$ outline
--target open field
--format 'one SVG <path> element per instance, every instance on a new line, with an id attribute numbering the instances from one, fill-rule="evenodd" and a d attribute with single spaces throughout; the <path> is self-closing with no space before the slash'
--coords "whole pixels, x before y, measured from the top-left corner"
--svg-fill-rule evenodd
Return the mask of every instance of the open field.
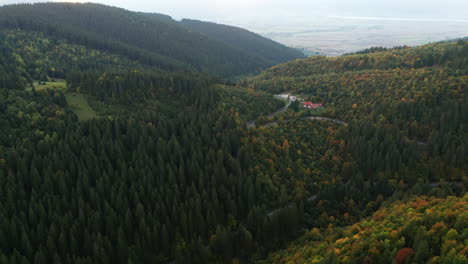
<path id="1" fill-rule="evenodd" d="M 54 89 L 65 90 L 66 88 L 66 81 L 61 79 L 56 79 L 55 81 L 47 82 L 40 82 L 41 84 L 40 83 L 39 85 L 39 81 L 34 81 L 33 84 L 36 91 L 39 91 L 47 89 Z M 30 86 L 28 89 L 31 90 Z"/>
<path id="2" fill-rule="evenodd" d="M 80 121 L 84 121 L 99 117 L 90 105 L 86 98 L 83 94 L 76 93 L 66 92 L 65 97 L 68 105 L 71 110 L 76 114 Z M 44 82 L 34 81 L 33 84 L 36 91 L 41 91 L 49 89 L 59 90 L 66 91 L 67 84 L 65 80 L 59 79 L 54 80 L 56 81 Z M 27 90 L 32 90 L 32 88 L 28 86 Z"/>
<path id="3" fill-rule="evenodd" d="M 83 94 L 73 93 L 66 93 L 65 97 L 70 108 L 78 117 L 80 121 L 84 121 L 89 120 L 94 118 L 98 118 L 98 116 L 96 112 L 92 109 L 87 100 Z"/>

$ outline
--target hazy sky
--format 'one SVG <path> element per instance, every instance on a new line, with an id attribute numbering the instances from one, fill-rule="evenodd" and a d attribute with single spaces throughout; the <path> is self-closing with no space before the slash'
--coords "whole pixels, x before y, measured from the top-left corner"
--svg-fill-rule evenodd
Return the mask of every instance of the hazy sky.
<path id="1" fill-rule="evenodd" d="M 247 21 L 265 22 L 270 21 L 297 21 L 319 16 L 350 16 L 355 17 L 359 16 L 376 17 L 409 18 L 440 19 L 468 20 L 468 0 L 96 0 L 91 2 L 97 2 L 109 5 L 117 6 L 136 11 L 155 12 L 167 14 L 177 18 L 193 18 L 214 21 L 229 22 L 236 24 L 243 24 Z M 0 0 L 0 4 L 43 2 L 34 0 Z M 73 2 L 90 2 L 82 0 Z"/>

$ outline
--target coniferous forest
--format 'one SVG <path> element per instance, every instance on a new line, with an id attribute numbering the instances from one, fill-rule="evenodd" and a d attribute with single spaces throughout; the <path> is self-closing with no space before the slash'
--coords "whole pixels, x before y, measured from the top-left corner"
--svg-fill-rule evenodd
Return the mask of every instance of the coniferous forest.
<path id="1" fill-rule="evenodd" d="M 468 42 L 462 39 L 416 47 L 374 48 L 333 58 L 319 56 L 305 59 L 296 51 L 241 29 L 193 20 L 176 21 L 163 15 L 138 13 L 96 4 L 49 3 L 3 6 L 0 12 L 0 263 L 167 263 L 171 264 L 240 263 L 468 263 L 468 204 L 466 192 L 468 163 Z M 288 103 L 272 95 L 289 92 L 311 102 L 323 103 L 323 111 L 305 110 L 298 101 Z"/>

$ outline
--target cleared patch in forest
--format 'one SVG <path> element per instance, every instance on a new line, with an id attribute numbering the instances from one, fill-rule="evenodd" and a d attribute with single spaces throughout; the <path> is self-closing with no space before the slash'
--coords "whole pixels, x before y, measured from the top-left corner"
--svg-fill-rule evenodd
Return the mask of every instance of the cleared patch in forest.
<path id="1" fill-rule="evenodd" d="M 36 91 L 40 91 L 48 89 L 61 90 L 65 90 L 66 88 L 66 81 L 61 79 L 56 79 L 56 80 L 48 82 L 38 81 L 34 81 L 33 84 Z M 32 88 L 28 86 L 28 90 L 32 90 Z"/>
<path id="2" fill-rule="evenodd" d="M 79 121 L 84 121 L 96 118 L 98 118 L 97 114 L 92 108 L 83 94 L 75 93 L 66 93 L 65 97 L 70 108 L 78 117 Z"/>

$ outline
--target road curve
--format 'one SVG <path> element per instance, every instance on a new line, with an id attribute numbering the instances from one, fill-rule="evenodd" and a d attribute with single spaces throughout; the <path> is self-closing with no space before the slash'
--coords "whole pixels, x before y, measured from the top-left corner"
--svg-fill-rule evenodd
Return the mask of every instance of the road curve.
<path id="1" fill-rule="evenodd" d="M 321 120 L 328 121 L 346 126 L 349 125 L 345 122 L 337 119 L 335 119 L 324 117 L 315 117 L 311 116 L 313 117 L 304 117 L 312 121 L 317 120 Z M 274 117 L 279 114 L 284 112 L 289 108 L 293 101 L 289 99 L 287 105 L 286 105 L 280 109 L 266 116 L 269 120 L 270 119 Z M 287 120 L 270 122 L 266 124 L 261 126 L 262 127 L 266 127 L 271 126 L 277 124 L 281 122 L 288 122 L 293 120 L 295 119 L 289 119 Z M 246 122 L 247 128 L 251 128 L 256 126 L 256 123 L 257 119 Z"/>
<path id="2" fill-rule="evenodd" d="M 302 118 L 311 120 L 312 121 L 317 121 L 315 120 L 322 121 L 327 121 L 342 125 L 346 126 L 349 124 L 345 122 L 337 119 L 335 119 L 324 117 L 302 117 Z M 288 120 L 276 121 L 270 122 L 264 125 L 258 127 L 268 127 L 272 126 L 276 124 L 289 122 L 298 119 L 286 119 Z M 247 127 L 250 128 L 254 127 L 255 125 L 255 121 L 253 124 L 252 121 L 247 123 Z"/>
<path id="3" fill-rule="evenodd" d="M 349 124 L 345 122 L 337 119 L 335 119 L 324 117 L 307 117 L 307 119 L 314 120 L 323 120 L 328 121 L 339 124 L 346 126 Z"/>
<path id="4" fill-rule="evenodd" d="M 288 101 L 287 105 L 286 105 L 280 109 L 275 112 L 268 115 L 267 114 L 267 118 L 272 118 L 281 113 L 286 111 L 290 106 L 292 102 L 292 100 L 288 100 Z M 248 123 L 247 124 L 247 127 L 250 128 L 255 126 L 256 124 L 257 119 L 246 122 Z"/>

